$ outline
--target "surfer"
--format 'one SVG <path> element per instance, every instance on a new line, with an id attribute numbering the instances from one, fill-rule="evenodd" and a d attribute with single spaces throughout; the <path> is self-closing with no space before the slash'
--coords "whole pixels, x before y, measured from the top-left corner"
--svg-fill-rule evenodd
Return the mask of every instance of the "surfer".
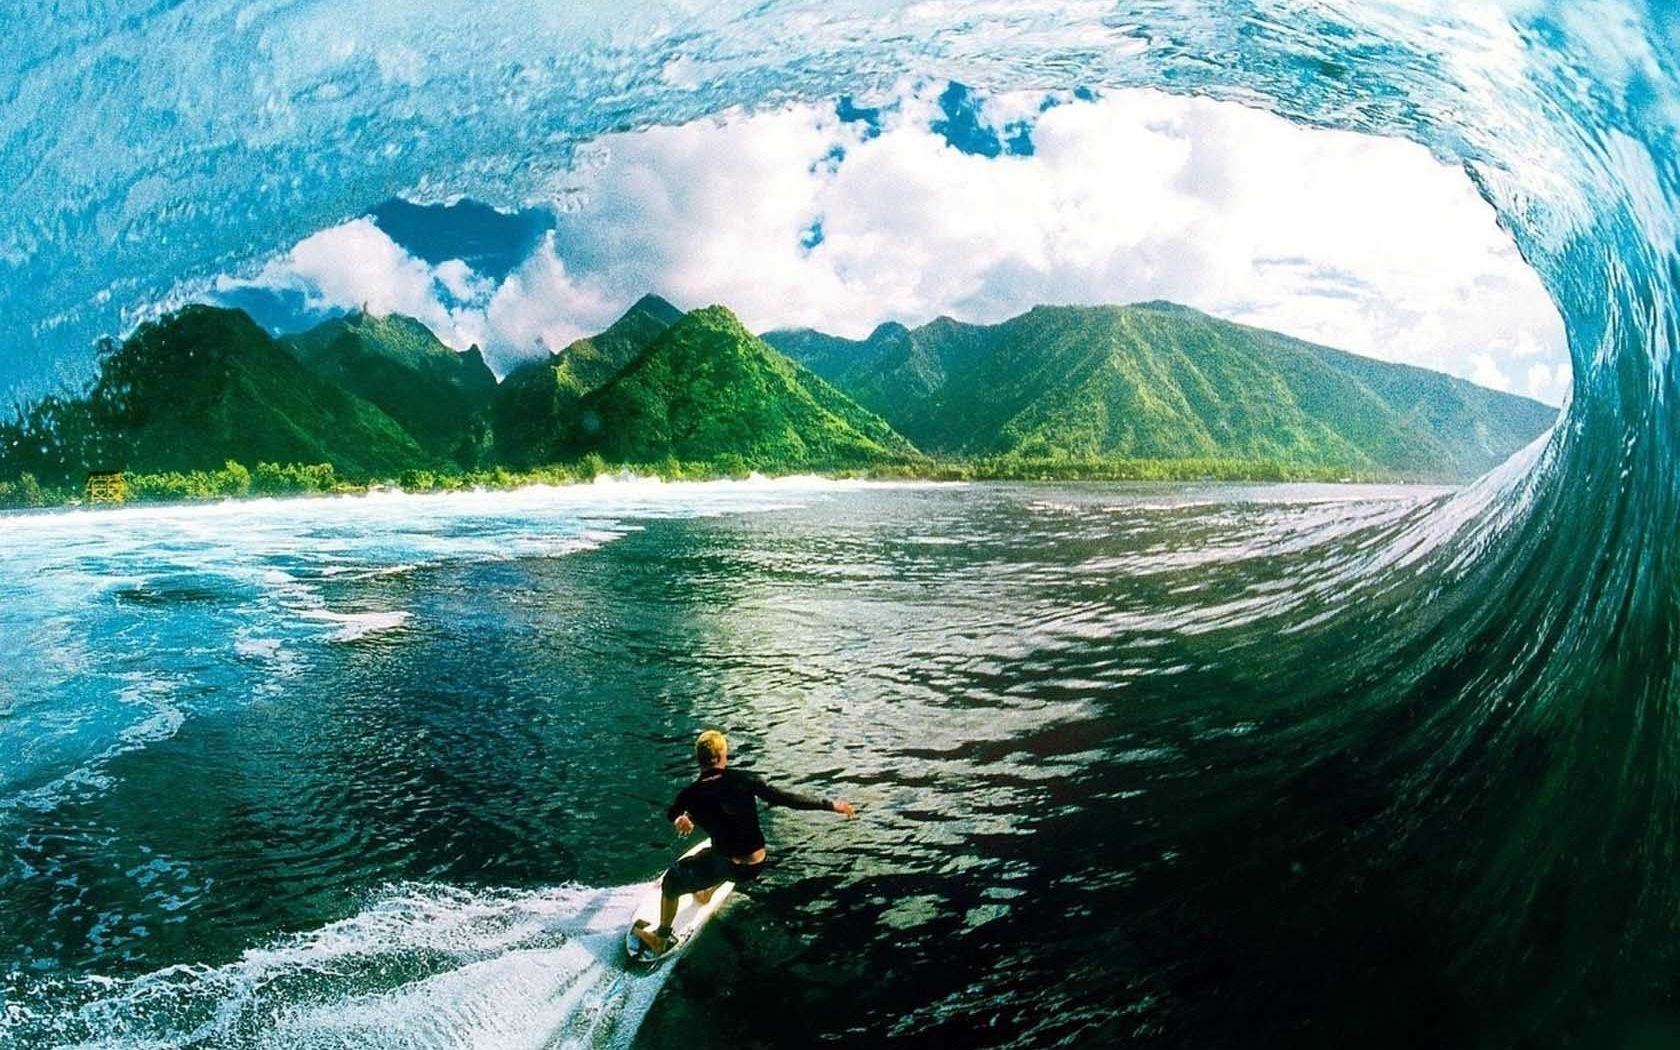
<path id="1" fill-rule="evenodd" d="M 677 939 L 672 929 L 681 895 L 692 894 L 701 906 L 709 902 L 714 891 L 725 881 L 739 885 L 752 881 L 761 873 L 766 857 L 765 841 L 759 821 L 756 800 L 795 809 L 832 811 L 849 819 L 855 816 L 855 808 L 849 802 L 817 798 L 771 786 L 753 774 L 727 767 L 728 743 L 724 733 L 707 729 L 696 739 L 695 756 L 701 772 L 677 796 L 665 815 L 681 836 L 687 837 L 697 824 L 710 836 L 711 846 L 676 861 L 661 878 L 660 924 L 656 930 L 640 925 L 632 931 L 652 953 L 659 956 L 674 947 Z"/>

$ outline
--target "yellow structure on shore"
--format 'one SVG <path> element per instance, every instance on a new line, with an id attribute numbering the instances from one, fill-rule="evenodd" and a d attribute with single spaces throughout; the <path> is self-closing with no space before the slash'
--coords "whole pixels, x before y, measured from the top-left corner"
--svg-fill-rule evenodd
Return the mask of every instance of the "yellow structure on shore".
<path id="1" fill-rule="evenodd" d="M 125 475 L 121 472 L 102 471 L 88 473 L 85 485 L 86 500 L 91 503 L 111 502 L 116 503 L 124 502 L 126 498 L 126 484 Z"/>

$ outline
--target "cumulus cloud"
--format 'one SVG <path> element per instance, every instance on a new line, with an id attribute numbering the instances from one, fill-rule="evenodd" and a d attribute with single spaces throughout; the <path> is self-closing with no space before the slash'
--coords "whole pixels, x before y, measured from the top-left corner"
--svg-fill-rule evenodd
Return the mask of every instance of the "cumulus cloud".
<path id="1" fill-rule="evenodd" d="M 1525 373 L 1525 385 L 1519 392 L 1548 403 L 1557 404 L 1566 398 L 1570 389 L 1571 369 L 1566 360 L 1550 364 L 1536 363 L 1528 366 Z"/>
<path id="2" fill-rule="evenodd" d="M 496 360 L 506 365 L 525 357 L 561 349 L 576 338 L 602 329 L 628 304 L 620 297 L 609 295 L 592 282 L 575 280 L 556 252 L 553 235 L 548 235 L 524 263 L 509 274 L 484 307 L 485 329 Z"/>
<path id="3" fill-rule="evenodd" d="M 253 280 L 219 280 L 216 290 L 225 297 L 253 288 L 297 296 L 302 314 L 316 315 L 336 309 L 365 307 L 376 313 L 403 313 L 419 318 L 448 342 L 473 341 L 479 327 L 473 310 L 453 308 L 444 301 L 482 294 L 486 283 L 457 259 L 434 266 L 412 256 L 369 219 L 363 218 L 313 233 L 280 258 L 270 261 Z"/>
<path id="4" fill-rule="evenodd" d="M 930 128 L 941 118 L 935 93 L 911 91 L 875 125 L 841 122 L 823 106 L 620 136 L 594 176 L 594 201 L 559 220 L 562 249 L 622 297 L 656 286 L 687 303 L 725 301 L 757 328 L 805 324 L 856 337 L 887 318 L 914 324 L 944 313 L 979 321 L 996 321 L 1040 303 L 1107 303 L 1163 298 L 1369 355 L 1485 379 L 1557 402 L 1568 383 L 1563 331 L 1554 307 L 1462 172 L 1443 166 L 1416 144 L 1300 128 L 1267 114 L 1228 104 L 1131 91 L 1046 109 L 1037 96 L 988 100 L 979 113 L 999 130 L 1031 119 L 1031 153 L 993 156 L 959 150 Z M 1546 372 L 1477 366 L 1539 354 L 1552 367 Z M 1518 371 L 1545 385 L 1522 389 L 1509 377 Z M 837 147 L 845 152 L 837 166 L 813 163 Z"/>
<path id="5" fill-rule="evenodd" d="M 811 104 L 611 137 L 586 175 L 586 203 L 563 212 L 528 259 L 487 292 L 485 278 L 416 260 L 366 222 L 347 224 L 325 245 L 301 244 L 270 278 L 328 300 L 445 318 L 456 339 L 471 332 L 503 363 L 602 326 L 644 291 L 655 290 L 683 306 L 725 302 L 753 328 L 808 326 L 859 337 L 886 319 L 918 324 L 941 314 L 982 322 L 1001 320 L 1039 303 L 1118 303 L 1161 298 L 1372 356 L 1421 365 L 1558 403 L 1569 377 L 1562 321 L 1466 177 L 1410 143 L 1307 129 L 1241 106 L 1148 93 L 981 96 L 910 83 L 879 110 Z"/>
<path id="6" fill-rule="evenodd" d="M 249 294 L 256 291 L 286 299 L 292 327 L 304 327 L 340 310 L 365 308 L 376 314 L 404 313 L 425 322 L 444 342 L 459 349 L 478 344 L 493 367 L 504 373 L 520 360 L 558 348 L 607 324 L 625 304 L 590 284 L 574 281 L 556 254 L 552 234 L 543 238 L 527 258 L 498 282 L 455 258 L 432 264 L 412 255 L 371 220 L 362 218 L 314 233 L 249 280 L 222 279 L 216 293 L 228 303 L 250 306 Z"/>
<path id="7" fill-rule="evenodd" d="M 1470 354 L 1470 380 L 1480 385 L 1498 389 L 1511 389 L 1511 383 L 1504 371 L 1491 355 L 1484 353 Z"/>
<path id="8" fill-rule="evenodd" d="M 435 312 L 436 299 L 432 268 L 410 256 L 367 219 L 360 219 L 311 235 L 293 248 L 282 265 L 268 269 L 268 274 L 283 273 L 288 282 L 328 304 L 359 300 L 382 312 L 401 311 L 417 315 Z"/>

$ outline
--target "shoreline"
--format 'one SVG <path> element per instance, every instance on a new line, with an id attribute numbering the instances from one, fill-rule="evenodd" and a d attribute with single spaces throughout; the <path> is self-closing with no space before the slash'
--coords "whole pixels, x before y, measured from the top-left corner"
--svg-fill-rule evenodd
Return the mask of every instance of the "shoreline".
<path id="1" fill-rule="evenodd" d="M 132 495 L 120 500 L 91 500 L 72 488 L 0 482 L 0 516 L 66 510 L 117 510 L 129 508 L 183 506 L 276 499 L 508 492 L 532 488 L 642 482 L 669 484 L 761 481 L 807 478 L 834 481 L 928 483 L 1289 484 L 1458 486 L 1467 480 L 1404 476 L 1375 472 L 1289 465 L 1267 461 L 1213 460 L 1002 461 L 977 460 L 816 469 L 792 469 L 785 473 L 718 468 L 708 464 L 562 464 L 518 472 L 503 468 L 458 473 L 411 470 L 390 478 L 362 480 L 340 479 L 329 465 L 260 465 L 255 475 L 231 461 L 221 470 L 150 474 L 123 472 Z"/>

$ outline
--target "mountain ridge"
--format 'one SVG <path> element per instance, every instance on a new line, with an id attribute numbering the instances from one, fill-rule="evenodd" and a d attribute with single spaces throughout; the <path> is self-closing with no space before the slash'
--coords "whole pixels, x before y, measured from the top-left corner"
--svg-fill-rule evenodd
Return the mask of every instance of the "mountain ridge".
<path id="1" fill-rule="evenodd" d="M 69 478 L 89 470 L 134 469 L 177 471 L 220 468 L 226 460 L 333 464 L 345 471 L 366 476 L 433 462 L 401 425 L 371 403 L 316 375 L 242 310 L 193 303 L 161 319 L 144 323 L 120 344 L 106 342 L 98 378 L 79 400 L 47 398 L 5 428 L 4 454 L 16 475 L 25 472 Z"/>
<path id="2" fill-rule="evenodd" d="M 848 340 L 807 329 L 766 332 L 764 338 L 829 379 L 930 454 L 966 456 L 1014 455 L 1048 460 L 1105 457 L 1185 458 L 1229 456 L 1386 471 L 1409 476 L 1470 477 L 1493 467 L 1552 424 L 1556 409 L 1423 369 L 1379 361 L 1213 317 L 1188 306 L 1158 300 L 1126 306 L 1039 306 L 994 325 L 973 325 L 941 317 L 915 329 L 878 327 L 865 340 Z"/>
<path id="3" fill-rule="evenodd" d="M 1160 301 L 1120 306 L 1038 306 L 994 326 L 941 317 L 915 328 L 888 320 L 859 341 L 803 329 L 754 335 L 722 305 L 687 312 L 654 295 L 642 297 L 605 330 L 516 368 L 499 383 L 476 349 L 453 351 L 415 318 L 354 312 L 276 340 L 240 310 L 196 304 L 142 325 L 120 344 L 105 340 L 99 377 L 80 398 L 47 397 L 0 427 L 0 477 L 40 476 L 62 486 L 94 470 L 207 471 L 225 463 L 331 464 L 341 481 L 540 467 L 569 461 L 686 464 L 680 476 L 721 472 L 891 468 L 897 474 L 1021 477 L 1175 477 L 1202 464 L 1216 476 L 1467 478 L 1501 461 L 1555 422 L 1555 409 L 1423 368 L 1378 361 Z"/>
<path id="4" fill-rule="evenodd" d="M 644 351 L 659 335 L 683 316 L 683 312 L 658 295 L 644 294 L 603 332 L 573 341 L 560 351 L 516 366 L 502 381 L 493 398 L 491 419 L 499 454 L 508 463 L 532 466 L 558 454 L 557 438 L 565 432 L 581 398 L 608 381 Z"/>
<path id="5" fill-rule="evenodd" d="M 354 311 L 279 340 L 307 367 L 381 409 L 400 424 L 426 452 L 471 469 L 486 457 L 490 434 L 482 417 L 499 386 L 477 346 L 457 352 L 442 342 L 421 320 L 400 314 L 373 316 L 364 311 Z"/>
<path id="6" fill-rule="evenodd" d="M 595 453 L 625 461 L 706 460 L 724 454 L 753 469 L 807 469 L 863 465 L 875 460 L 914 458 L 916 450 L 881 420 L 752 334 L 723 306 L 706 306 L 684 315 L 615 376 L 580 400 L 578 421 L 568 438 L 573 454 Z"/>

